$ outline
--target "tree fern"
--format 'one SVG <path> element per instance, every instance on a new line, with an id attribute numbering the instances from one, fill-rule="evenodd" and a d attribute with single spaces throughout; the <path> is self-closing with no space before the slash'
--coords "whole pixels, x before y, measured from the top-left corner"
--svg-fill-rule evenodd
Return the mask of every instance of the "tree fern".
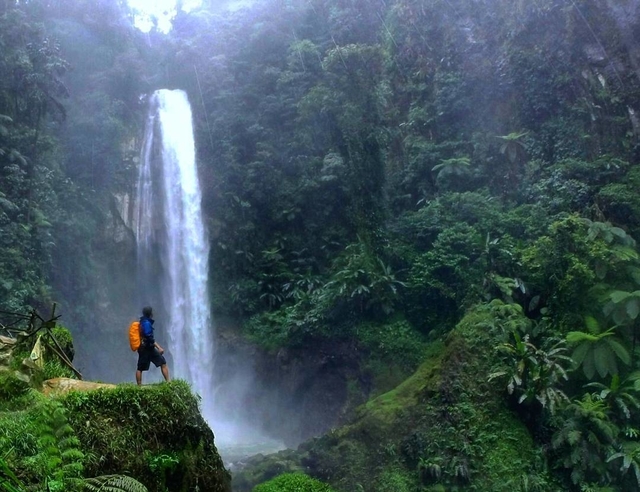
<path id="1" fill-rule="evenodd" d="M 90 492 L 148 492 L 148 489 L 144 485 L 133 478 L 123 475 L 106 475 L 87 479 L 83 483 L 84 489 Z"/>
<path id="2" fill-rule="evenodd" d="M 449 174 L 460 176 L 469 172 L 471 161 L 469 157 L 465 156 L 464 157 L 452 158 L 440 161 L 442 162 L 432 168 L 432 172 L 437 172 L 437 179 Z"/>
<path id="3" fill-rule="evenodd" d="M 595 318 L 585 317 L 585 325 L 588 331 L 573 331 L 568 333 L 566 338 L 567 342 L 576 346 L 571 357 L 578 366 L 582 366 L 585 376 L 590 380 L 594 378 L 596 372 L 603 378 L 609 375 L 618 374 L 618 359 L 626 365 L 630 365 L 630 357 L 627 350 L 616 336 L 615 327 L 603 331 Z"/>

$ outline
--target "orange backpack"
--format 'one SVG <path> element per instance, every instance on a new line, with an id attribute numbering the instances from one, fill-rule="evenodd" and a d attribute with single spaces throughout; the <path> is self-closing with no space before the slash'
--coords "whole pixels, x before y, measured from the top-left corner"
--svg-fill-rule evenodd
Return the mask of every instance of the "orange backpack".
<path id="1" fill-rule="evenodd" d="M 140 348 L 141 344 L 140 323 L 139 321 L 134 321 L 130 324 L 129 331 L 129 338 L 130 346 L 132 351 L 136 351 Z"/>

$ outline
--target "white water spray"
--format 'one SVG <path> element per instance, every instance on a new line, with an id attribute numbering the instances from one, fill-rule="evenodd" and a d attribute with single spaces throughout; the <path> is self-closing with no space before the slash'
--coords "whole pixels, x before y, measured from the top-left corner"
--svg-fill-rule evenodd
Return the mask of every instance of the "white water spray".
<path id="1" fill-rule="evenodd" d="M 201 194 L 197 177 L 191 109 L 186 94 L 182 91 L 158 90 L 151 96 L 138 182 L 136 206 L 136 225 L 141 303 L 152 304 L 156 313 L 162 313 L 158 320 L 159 333 L 168 334 L 169 342 L 166 348 L 172 356 L 171 376 L 187 380 L 202 398 L 203 414 L 208 421 L 213 417 L 213 378 L 214 348 L 208 289 L 208 266 L 209 246 L 203 223 L 201 208 Z"/>

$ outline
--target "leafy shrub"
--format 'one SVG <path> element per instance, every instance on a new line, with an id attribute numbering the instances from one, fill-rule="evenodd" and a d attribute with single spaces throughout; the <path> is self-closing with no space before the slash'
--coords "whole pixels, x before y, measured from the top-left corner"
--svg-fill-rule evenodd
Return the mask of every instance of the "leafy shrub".
<path id="1" fill-rule="evenodd" d="M 274 350 L 280 347 L 295 345 L 298 340 L 297 335 L 305 323 L 305 319 L 298 319 L 296 315 L 297 311 L 294 306 L 287 306 L 271 312 L 264 312 L 254 316 L 245 324 L 243 328 L 248 337 L 257 344 L 269 350 Z"/>
<path id="2" fill-rule="evenodd" d="M 0 372 L 0 401 L 3 400 L 8 401 L 25 394 L 29 389 L 29 384 L 26 382 L 18 378 L 13 374 L 9 372 Z"/>
<path id="3" fill-rule="evenodd" d="M 253 490 L 253 492 L 333 492 L 333 489 L 328 485 L 301 473 L 284 474 L 257 486 Z"/>
<path id="4" fill-rule="evenodd" d="M 390 470 L 381 474 L 376 487 L 376 492 L 410 492 L 416 489 L 416 482 L 415 478 L 410 476 L 408 472 L 399 470 Z"/>
<path id="5" fill-rule="evenodd" d="M 68 329 L 60 325 L 56 325 L 52 330 L 52 334 L 60 345 L 64 353 L 69 360 L 69 361 L 73 361 L 75 353 L 72 334 Z"/>
<path id="6" fill-rule="evenodd" d="M 58 358 L 58 356 L 50 352 L 49 355 L 45 360 L 42 375 L 43 380 L 58 378 L 74 378 L 76 377 L 73 371 L 65 364 Z"/>

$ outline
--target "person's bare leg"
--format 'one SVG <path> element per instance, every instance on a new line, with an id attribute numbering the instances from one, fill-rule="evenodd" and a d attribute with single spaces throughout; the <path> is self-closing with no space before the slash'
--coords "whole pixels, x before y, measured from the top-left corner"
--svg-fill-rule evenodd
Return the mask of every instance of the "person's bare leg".
<path id="1" fill-rule="evenodd" d="M 136 373 L 136 382 L 139 387 L 142 383 L 142 371 L 137 370 Z"/>
<path id="2" fill-rule="evenodd" d="M 161 367 L 161 371 L 165 381 L 169 382 L 170 380 L 168 366 L 165 364 L 164 363 Z"/>

